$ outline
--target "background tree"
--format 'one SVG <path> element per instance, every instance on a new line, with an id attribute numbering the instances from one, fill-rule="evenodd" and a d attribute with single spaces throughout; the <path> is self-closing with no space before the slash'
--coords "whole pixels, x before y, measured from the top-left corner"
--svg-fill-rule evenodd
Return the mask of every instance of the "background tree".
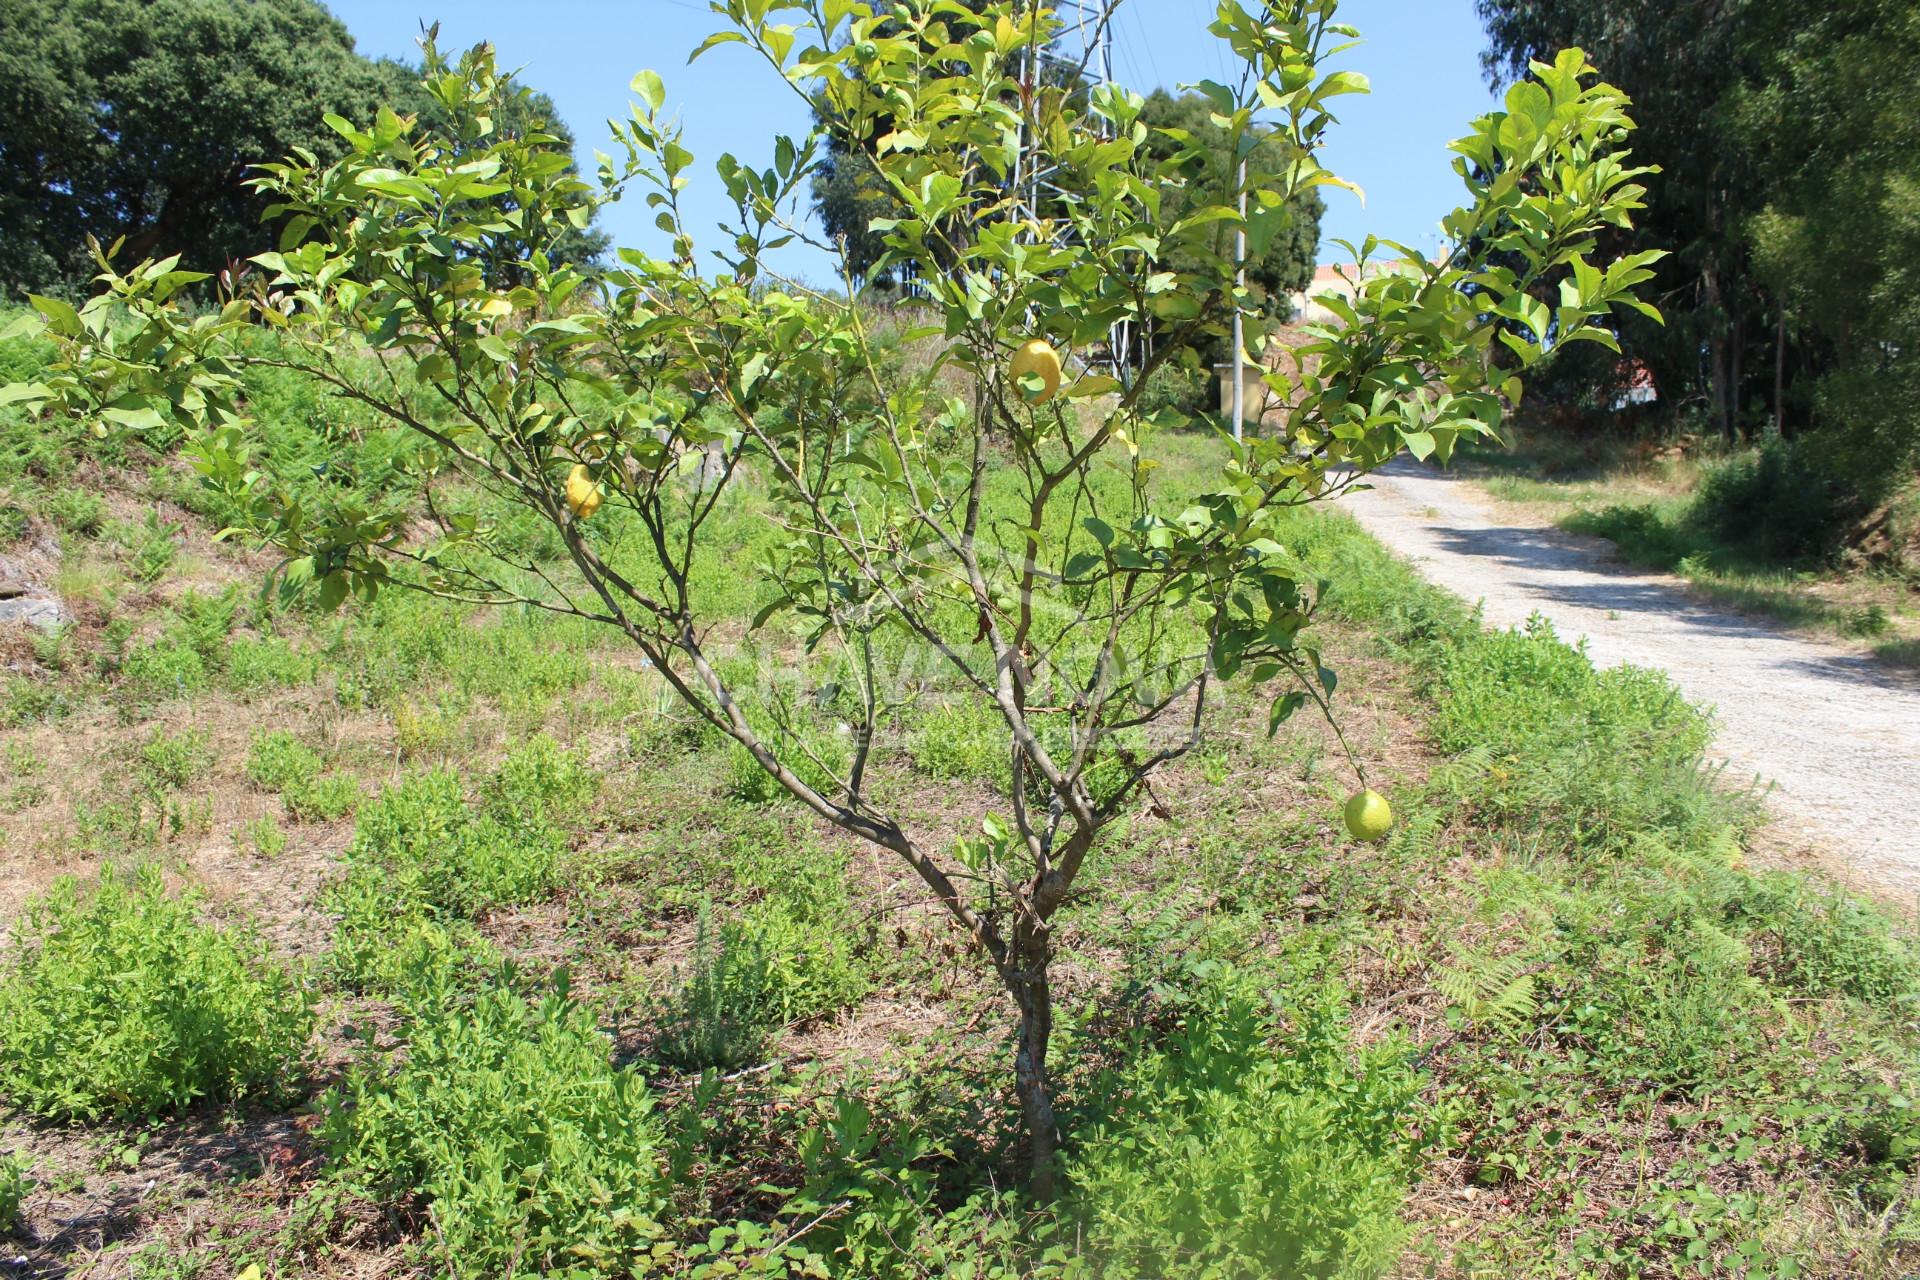
<path id="1" fill-rule="evenodd" d="M 0 291 L 82 289 L 94 270 L 85 245 L 89 234 L 106 245 L 125 235 L 135 257 L 165 245 L 198 263 L 218 265 L 274 247 L 278 229 L 261 224 L 267 202 L 245 184 L 249 165 L 303 145 L 329 161 L 345 153 L 345 143 L 322 123 L 324 114 L 367 120 L 382 101 L 407 111 L 423 104 L 416 69 L 358 56 L 345 26 L 312 0 L 0 0 L 0 240 Z M 537 96 L 509 101 L 502 127 L 532 127 L 539 118 L 571 161 L 571 136 L 555 121 L 551 103 Z M 560 251 L 586 256 L 598 243 L 581 227 Z"/>
<path id="2" fill-rule="evenodd" d="M 1659 169 L 1660 198 L 1630 232 L 1616 237 L 1616 250 L 1658 244 L 1671 252 L 1659 265 L 1653 295 L 1660 299 L 1665 325 L 1622 318 L 1622 350 L 1650 369 L 1662 400 L 1671 406 L 1697 405 L 1723 433 L 1735 430 L 1735 368 L 1744 365 L 1749 321 L 1764 309 L 1737 230 L 1754 177 L 1717 122 L 1717 106 L 1738 78 L 1732 48 L 1738 0 L 1476 0 L 1490 40 L 1484 63 L 1495 86 L 1524 74 L 1530 60 L 1569 45 L 1581 47 L 1636 104 L 1636 154 Z M 1604 402 L 1617 380 L 1620 362 L 1596 348 L 1559 371 L 1568 398 Z"/>
<path id="3" fill-rule="evenodd" d="M 1216 107 L 1203 93 L 1191 92 L 1177 96 L 1158 88 L 1146 98 L 1141 118 L 1152 130 L 1145 146 L 1164 160 L 1185 154 L 1195 171 L 1167 189 L 1162 196 L 1162 217 L 1178 220 L 1204 208 L 1226 206 L 1236 200 L 1237 168 L 1228 129 L 1215 121 Z M 1286 206 L 1284 222 L 1260 253 L 1249 255 L 1246 267 L 1251 316 L 1269 324 L 1289 319 L 1292 293 L 1309 287 L 1316 269 L 1324 202 L 1316 189 L 1296 195 Z M 1216 334 L 1190 346 L 1199 374 L 1186 379 L 1191 395 L 1177 406 L 1194 411 L 1219 408 L 1220 381 L 1212 376 L 1213 367 L 1231 359 L 1230 340 Z M 1264 170 L 1278 170 L 1284 157 L 1286 141 L 1277 135 L 1258 141 L 1249 162 Z M 1233 250 L 1232 228 L 1222 221 L 1204 251 L 1210 259 L 1224 260 Z M 1150 327 L 1138 337 L 1143 350 L 1150 350 L 1158 334 Z M 1178 265 L 1189 272 L 1200 266 L 1195 248 Z M 1170 364 L 1166 376 L 1176 373 Z"/>
<path id="4" fill-rule="evenodd" d="M 1491 40 L 1485 63 L 1496 82 L 1515 75 L 1543 51 L 1577 42 L 1637 104 L 1640 154 L 1661 167 L 1660 197 L 1646 220 L 1613 238 L 1621 248 L 1658 243 L 1675 250 L 1659 268 L 1658 291 L 1668 323 L 1664 329 L 1627 317 L 1620 334 L 1626 355 L 1646 362 L 1667 405 L 1701 405 L 1716 428 L 1730 436 L 1818 429 L 1819 442 L 1797 451 L 1803 484 L 1834 483 L 1858 511 L 1910 477 L 1920 436 L 1920 350 L 1904 336 L 1915 332 L 1915 229 L 1920 210 L 1920 93 L 1910 69 L 1920 61 L 1920 9 L 1897 0 L 1478 0 Z M 1603 398 L 1620 365 L 1603 358 L 1583 363 L 1563 389 L 1572 398 Z"/>
<path id="5" fill-rule="evenodd" d="M 478 265 L 491 238 L 570 224 L 604 198 L 523 136 L 467 144 L 501 87 L 484 45 L 449 69 L 429 55 L 427 87 L 455 123 L 452 138 L 383 110 L 333 166 L 298 157 L 263 167 L 261 185 L 312 227 L 299 247 L 255 256 L 270 279 L 216 313 L 187 315 L 175 300 L 196 278 L 165 259 L 115 274 L 83 308 L 36 298 L 45 331 L 64 352 L 46 382 L 7 388 L 0 398 L 61 408 L 113 431 L 188 426 L 193 464 L 326 605 L 391 586 L 551 610 L 616 628 L 690 709 L 822 820 L 899 857 L 1018 1011 L 1012 1070 L 1039 1195 L 1050 1191 L 1057 1129 L 1048 1059 L 1061 920 L 1109 827 L 1139 803 L 1156 770 L 1196 747 L 1218 682 L 1236 678 L 1263 691 L 1274 727 L 1305 704 L 1328 709 L 1337 681 L 1310 640 L 1315 588 L 1273 533 L 1279 512 L 1335 495 L 1403 450 L 1445 459 L 1457 438 L 1492 433 L 1521 380 L 1492 366 L 1496 350 L 1529 369 L 1560 344 L 1609 338 L 1596 322 L 1637 300 L 1652 253 L 1598 265 L 1594 237 L 1641 206 L 1623 101 L 1574 50 L 1556 57 L 1454 146 L 1467 162 L 1466 201 L 1445 223 L 1461 254 L 1367 279 L 1292 395 L 1284 431 L 1234 444 L 1202 494 L 1170 492 L 1139 382 L 1014 371 L 1009 352 L 1101 342 L 1115 323 L 1166 325 L 1157 361 L 1255 305 L 1210 245 L 1232 202 L 1166 219 L 1162 194 L 1195 171 L 1199 144 L 1156 158 L 1141 96 L 1107 85 L 1086 96 L 1015 94 L 1022 49 L 1048 33 L 1032 8 L 1002 0 L 960 41 L 940 27 L 952 5 L 896 6 L 911 29 L 887 35 L 864 6 L 821 0 L 798 29 L 767 21 L 768 0 L 727 0 L 732 26 L 708 42 L 745 42 L 854 139 L 889 118 L 871 160 L 907 214 L 887 229 L 885 259 L 920 266 L 942 344 L 926 366 L 883 381 L 862 303 L 779 278 L 765 256 L 794 233 L 779 211 L 810 182 L 822 140 L 776 138 L 764 170 L 723 155 L 716 166 L 739 219 L 720 250 L 728 270 L 703 275 L 678 200 L 692 169 L 658 75 L 643 72 L 606 181 L 640 184 L 674 230 L 670 258 L 629 250 L 601 277 L 535 260 L 526 283 L 502 289 Z M 256 362 L 352 400 L 421 441 L 423 487 L 464 480 L 546 523 L 573 568 L 529 562 L 521 540 L 492 522 L 423 502 L 428 517 L 352 491 L 307 501 L 258 469 L 238 376 Z M 1335 18 L 1332 0 L 1222 1 L 1212 29 L 1246 70 L 1238 89 L 1210 88 L 1231 153 L 1273 138 L 1280 167 L 1247 166 L 1248 234 L 1256 257 L 1284 229 L 1289 202 L 1335 179 L 1315 158 L 1334 100 L 1365 82 L 1316 65 Z M 971 834 L 954 840 L 868 778 L 875 751 L 905 750 L 887 675 L 910 652 L 932 660 L 1001 732 L 1008 786 Z M 701 573 L 714 511 L 746 487 L 784 536 L 760 570 L 779 593 L 757 619 L 794 641 L 773 680 L 723 660 Z M 1058 197 L 1034 212 L 1009 193 L 1009 174 L 1044 162 Z M 241 341 L 252 324 L 272 325 L 280 343 Z M 1552 309 L 1531 293 L 1547 278 L 1561 280 Z M 1520 265 L 1489 263 L 1494 244 Z"/>
<path id="6" fill-rule="evenodd" d="M 1871 505 L 1912 475 L 1920 449 L 1920 159 L 1920 7 L 1888 0 L 1842 0 L 1838 3 L 1755 5 L 1744 16 L 1736 35 L 1742 63 L 1753 70 L 1726 98 L 1722 113 L 1755 172 L 1767 174 L 1758 209 L 1745 217 L 1742 228 L 1755 273 L 1767 290 L 1770 311 L 1757 320 L 1773 333 L 1751 366 L 1764 383 L 1750 394 L 1770 409 L 1768 428 L 1814 422 L 1835 466 Z"/>

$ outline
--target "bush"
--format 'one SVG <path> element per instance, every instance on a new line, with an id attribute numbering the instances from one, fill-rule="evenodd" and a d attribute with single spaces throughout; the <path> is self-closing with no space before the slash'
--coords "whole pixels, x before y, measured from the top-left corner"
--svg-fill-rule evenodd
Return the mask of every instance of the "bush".
<path id="1" fill-rule="evenodd" d="M 321 756 L 285 730 L 255 732 L 244 769 L 248 779 L 263 790 L 279 793 L 305 785 L 318 775 L 321 768 Z"/>
<path id="2" fill-rule="evenodd" d="M 1149 375 L 1136 404 L 1144 416 L 1151 417 L 1163 411 L 1194 418 L 1213 414 L 1217 407 L 1216 381 L 1204 367 L 1189 369 L 1169 360 Z"/>
<path id="3" fill-rule="evenodd" d="M 202 690 L 207 684 L 207 667 L 200 653 L 188 646 L 165 640 L 136 648 L 128 654 L 122 666 L 122 673 L 129 687 L 137 694 L 159 698 L 184 696 Z"/>
<path id="4" fill-rule="evenodd" d="M 852 749 L 846 738 L 827 729 L 807 725 L 794 734 L 762 731 L 780 759 L 804 782 L 822 794 L 832 795 L 839 785 L 835 779 L 845 777 L 851 765 Z M 795 803 L 789 793 L 757 762 L 744 746 L 734 743 L 728 746 L 725 769 L 726 790 L 731 797 L 752 804 Z"/>
<path id="5" fill-rule="evenodd" d="M 542 736 L 509 755 L 483 790 L 487 800 L 471 805 L 456 773 L 442 768 L 412 773 L 360 806 L 346 874 L 328 893 L 328 908 L 340 917 L 335 933 L 335 970 L 354 986 L 386 985 L 409 969 L 388 953 L 397 944 L 413 945 L 430 925 L 436 931 L 426 944 L 429 950 L 465 947 L 465 931 L 455 927 L 494 908 L 533 901 L 553 889 L 566 839 L 563 819 L 597 787 L 597 778 L 579 758 Z"/>
<path id="6" fill-rule="evenodd" d="M 412 1008 L 405 1031 L 407 1047 L 400 1059 L 361 1066 L 325 1102 L 325 1136 L 333 1156 L 384 1198 L 417 1198 L 432 1215 L 436 1245 L 451 1273 L 468 1276 L 645 1274 L 650 1249 L 667 1235 L 660 1222 L 671 1190 L 663 1158 L 664 1138 L 651 1095 L 636 1071 L 612 1066 L 610 1043 L 586 1012 L 559 993 L 532 1001 L 503 984 L 484 991 L 467 1007 L 440 997 Z"/>
<path id="7" fill-rule="evenodd" d="M 715 932 L 709 912 L 703 912 L 687 977 L 663 1012 L 654 1052 L 661 1062 L 684 1071 L 736 1068 L 758 1062 L 773 1025 L 760 997 L 768 975 L 765 950 L 756 936 L 731 924 Z"/>
<path id="8" fill-rule="evenodd" d="M 962 702 L 937 704 L 926 713 L 909 746 L 915 768 L 932 777 L 946 779 L 973 779 L 996 783 L 1004 790 L 1008 781 L 1010 751 L 1006 724 L 994 709 L 971 699 Z"/>
<path id="9" fill-rule="evenodd" d="M 149 784 L 159 790 L 178 790 L 188 786 L 213 764 L 213 755 L 204 731 L 188 729 L 176 735 L 157 730 L 139 750 L 139 766 Z"/>
<path id="10" fill-rule="evenodd" d="M 106 505 L 98 495 L 86 489 L 60 489 L 48 498 L 47 511 L 54 521 L 64 529 L 82 536 L 92 536 L 100 532 L 106 518 Z"/>
<path id="11" fill-rule="evenodd" d="M 285 1096 L 298 1079 L 312 1024 L 307 992 L 249 931 L 213 928 L 197 921 L 195 897 L 168 895 L 157 869 L 148 866 L 129 876 L 104 872 L 96 890 L 83 897 L 77 880 L 65 879 L 27 907 L 15 930 L 15 950 L 0 981 L 0 1090 L 26 1111 L 58 1119 L 142 1118 L 186 1108 L 199 1101 Z"/>
<path id="12" fill-rule="evenodd" d="M 1847 518 L 1838 489 L 1818 455 L 1800 442 L 1773 436 L 1754 449 L 1710 468 L 1704 474 L 1690 510 L 1690 519 L 1717 539 L 1768 561 L 1791 563 L 1818 558 L 1832 551 Z"/>
<path id="13" fill-rule="evenodd" d="M 247 778 L 263 790 L 280 795 L 288 817 L 296 821 L 334 821 L 351 812 L 360 799 L 359 785 L 349 776 L 322 773 L 322 756 L 284 730 L 256 733 L 249 751 L 246 767 Z"/>
<path id="14" fill-rule="evenodd" d="M 745 907 L 715 928 L 711 906 L 704 909 L 687 978 L 663 1011 L 656 1052 L 663 1061 L 686 1070 L 744 1065 L 755 1060 L 770 1032 L 785 1024 L 830 1013 L 858 1002 L 868 989 L 868 969 L 857 951 L 856 924 L 840 857 L 824 851 L 798 850 L 771 866 L 745 868 L 742 887 L 764 889 L 766 897 Z"/>
<path id="15" fill-rule="evenodd" d="M 1400 1218 L 1410 1146 L 1405 1127 L 1420 1081 L 1392 1047 L 1363 1051 L 1354 1064 L 1337 991 L 1306 989 L 1284 1032 L 1269 1001 L 1244 979 L 1228 975 L 1204 991 L 1179 1032 L 1124 1067 L 1095 1093 L 1123 1100 L 1119 1114 L 1087 1131 L 1067 1166 L 1071 1213 L 1083 1220 L 1086 1243 L 1103 1276 L 1368 1277 L 1383 1275 L 1395 1259 L 1405 1234 Z"/>
<path id="16" fill-rule="evenodd" d="M 1539 830 L 1565 831 L 1582 849 L 1617 847 L 1640 831 L 1661 828 L 1683 830 L 1719 825 L 1726 813 L 1700 772 L 1712 729 L 1707 718 L 1684 701 L 1664 673 L 1626 665 L 1597 671 L 1582 649 L 1563 643 L 1544 620 L 1536 617 L 1523 629 L 1475 636 L 1442 650 L 1433 733 L 1444 751 L 1467 754 L 1485 768 L 1467 790 L 1484 812 Z"/>

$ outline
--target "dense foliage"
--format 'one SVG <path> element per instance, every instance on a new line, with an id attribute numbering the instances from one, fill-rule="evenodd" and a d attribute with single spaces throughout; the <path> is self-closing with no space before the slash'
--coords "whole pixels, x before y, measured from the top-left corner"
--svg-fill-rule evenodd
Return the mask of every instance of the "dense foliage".
<path id="1" fill-rule="evenodd" d="M 322 117 L 368 118 L 381 103 L 410 113 L 431 106 L 417 89 L 418 69 L 357 55 L 347 28 L 313 0 L 102 0 L 76 6 L 56 0 L 3 0 L 0 11 L 0 245 L 0 292 L 83 290 L 95 269 L 85 247 L 88 235 L 107 245 L 124 235 L 130 257 L 165 248 L 213 271 L 273 247 L 282 224 L 262 225 L 267 201 L 246 185 L 249 166 L 301 146 L 331 160 L 345 149 Z M 542 94 L 506 99 L 498 129 L 544 135 L 571 165 L 573 140 Z M 605 241 L 578 228 L 557 251 L 569 260 L 591 256 Z"/>
<path id="2" fill-rule="evenodd" d="M 1671 248 L 1656 283 L 1668 321 L 1664 330 L 1627 318 L 1621 336 L 1628 357 L 1646 363 L 1667 406 L 1698 409 L 1727 434 L 1819 429 L 1818 468 L 1802 482 L 1815 488 L 1836 473 L 1856 501 L 1874 502 L 1910 476 L 1920 445 L 1920 356 L 1910 338 L 1920 320 L 1913 264 L 1920 258 L 1920 100 L 1911 69 L 1920 58 L 1920 12 L 1904 0 L 1749 0 L 1679 5 L 1660 0 L 1479 0 L 1492 42 L 1486 63 L 1497 80 L 1517 75 L 1541 52 L 1578 42 L 1638 105 L 1641 155 L 1664 170 L 1655 209 L 1622 241 Z M 1627 366 L 1589 359 L 1562 390 L 1604 404 L 1619 385 Z"/>
<path id="3" fill-rule="evenodd" d="M 108 875 L 89 893 L 69 879 L 30 905 L 15 928 L 14 947 L 0 980 L 0 1090 L 14 1105 L 51 1118 L 140 1120 L 205 1101 L 282 1097 L 298 1086 L 312 1026 L 308 993 L 255 936 L 238 927 L 216 928 L 200 921 L 198 900 L 169 894 L 156 867 L 148 866 L 133 875 Z"/>

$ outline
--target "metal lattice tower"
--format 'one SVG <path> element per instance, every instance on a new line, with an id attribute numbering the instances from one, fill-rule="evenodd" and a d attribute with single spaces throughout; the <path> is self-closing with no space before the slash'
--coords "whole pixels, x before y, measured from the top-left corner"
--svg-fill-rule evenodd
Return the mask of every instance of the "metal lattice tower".
<path id="1" fill-rule="evenodd" d="M 1065 78 L 1080 80 L 1092 87 L 1113 83 L 1113 15 L 1119 0 L 1035 0 L 1036 5 L 1052 15 L 1061 27 L 1052 42 L 1043 49 L 1030 49 L 1022 80 L 1030 94 L 1044 78 L 1048 65 Z M 1021 151 L 1013 182 L 1022 215 L 1037 223 L 1043 193 L 1059 190 L 1049 183 L 1050 171 L 1036 162 L 1038 149 L 1030 130 Z M 1130 326 L 1121 321 L 1110 332 L 1108 358 L 1113 374 L 1124 384 L 1130 383 Z"/>

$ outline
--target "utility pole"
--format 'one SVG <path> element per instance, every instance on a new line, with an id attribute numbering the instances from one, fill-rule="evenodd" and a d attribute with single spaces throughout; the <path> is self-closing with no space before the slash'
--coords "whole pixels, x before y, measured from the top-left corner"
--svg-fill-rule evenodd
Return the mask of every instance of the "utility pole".
<path id="1" fill-rule="evenodd" d="M 1236 292 L 1234 307 L 1232 340 L 1233 346 L 1233 381 L 1231 398 L 1232 432 L 1236 442 L 1243 441 L 1243 391 L 1245 355 L 1244 334 L 1241 296 L 1246 288 L 1245 262 L 1247 245 L 1245 230 L 1247 207 L 1247 164 L 1243 158 L 1238 166 L 1238 208 L 1241 219 L 1235 238 L 1236 266 Z"/>

